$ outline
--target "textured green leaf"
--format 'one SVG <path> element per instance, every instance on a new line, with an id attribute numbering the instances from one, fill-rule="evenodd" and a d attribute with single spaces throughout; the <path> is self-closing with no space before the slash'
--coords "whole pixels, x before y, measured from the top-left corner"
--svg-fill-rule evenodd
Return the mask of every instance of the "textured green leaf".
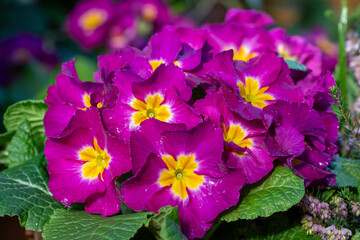
<path id="1" fill-rule="evenodd" d="M 13 216 L 18 215 L 20 220 L 20 224 L 27 229 L 37 231 L 42 231 L 45 224 L 53 213 L 55 209 L 63 208 L 62 204 L 54 200 L 48 188 L 47 183 L 48 179 L 46 171 L 38 167 L 33 163 L 29 162 L 4 171 L 0 173 L 0 216 L 8 215 Z"/>
<path id="2" fill-rule="evenodd" d="M 37 146 L 45 145 L 44 144 L 46 137 L 44 131 L 43 118 L 48 107 L 42 100 L 28 100 L 24 101 L 18 102 L 8 107 L 4 115 L 4 123 L 5 127 L 9 132 L 18 130 L 19 125 L 24 121 L 28 119 L 32 133 Z"/>
<path id="3" fill-rule="evenodd" d="M 341 164 L 344 169 L 348 172 L 355 178 L 359 181 L 360 181 L 360 160 L 344 160 Z"/>
<path id="4" fill-rule="evenodd" d="M 295 61 L 285 59 L 285 61 L 290 69 L 298 70 L 302 71 L 306 71 L 307 70 L 306 66 L 305 66 L 302 64 Z"/>
<path id="5" fill-rule="evenodd" d="M 292 206 L 300 202 L 305 193 L 304 180 L 298 177 L 291 171 L 289 167 L 284 167 L 278 166 L 270 176 L 261 185 L 251 189 L 247 196 L 242 201 L 236 209 L 223 217 L 222 219 L 228 222 L 235 221 L 239 219 L 254 219 L 258 217 L 267 217 L 276 212 L 289 210 L 288 209 Z"/>
<path id="6" fill-rule="evenodd" d="M 306 232 L 301 229 L 301 226 L 297 226 L 292 228 L 279 232 L 281 233 L 272 234 L 265 236 L 254 237 L 249 239 L 250 240 L 320 240 L 320 237 L 319 237 L 315 235 L 307 235 Z"/>
<path id="7" fill-rule="evenodd" d="M 70 211 L 63 209 L 60 210 L 55 210 L 54 214 L 51 218 L 48 224 L 44 227 L 43 238 L 46 240 L 70 239 L 75 240 L 79 239 L 94 240 L 127 240 L 133 237 L 139 228 L 146 222 L 149 215 L 154 213 L 145 212 L 107 217 L 102 217 L 104 216 L 90 214 L 83 211 Z"/>
<path id="8" fill-rule="evenodd" d="M 357 187 L 359 183 L 360 172 L 356 172 L 356 166 L 355 167 L 355 173 L 352 168 L 351 170 L 351 165 L 355 164 L 356 165 L 356 160 L 347 159 L 343 158 L 334 158 L 330 165 L 331 170 L 335 175 L 336 173 L 336 187 L 349 187 L 347 186 L 353 187 Z M 358 166 L 357 171 L 360 171 L 360 161 L 357 161 L 358 162 Z M 347 170 L 349 170 L 354 173 L 352 174 Z M 358 179 L 356 176 L 353 175 L 358 175 Z"/>
<path id="9" fill-rule="evenodd" d="M 10 168 L 16 166 L 32 159 L 36 156 L 38 155 L 38 150 L 32 135 L 30 125 L 29 123 L 26 119 L 24 122 L 19 125 L 18 129 L 10 142 L 7 147 L 8 153 L 9 162 L 9 166 Z"/>
<path id="10" fill-rule="evenodd" d="M 166 240 L 167 239 L 182 240 L 187 239 L 182 233 L 180 227 L 178 211 L 177 207 L 173 208 L 172 209 L 172 210 L 166 217 L 161 229 L 160 234 L 161 237 Z"/>
<path id="11" fill-rule="evenodd" d="M 187 239 L 181 232 L 177 207 L 165 206 L 160 209 L 158 214 L 157 214 L 153 216 L 149 219 L 148 228 L 155 238 L 160 239 L 171 239 L 182 240 Z"/>

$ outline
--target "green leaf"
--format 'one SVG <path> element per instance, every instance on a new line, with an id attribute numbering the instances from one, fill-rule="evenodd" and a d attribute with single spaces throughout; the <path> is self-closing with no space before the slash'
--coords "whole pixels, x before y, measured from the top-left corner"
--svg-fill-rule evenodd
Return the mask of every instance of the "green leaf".
<path id="1" fill-rule="evenodd" d="M 276 212 L 289 210 L 287 209 L 301 201 L 305 193 L 304 180 L 296 176 L 289 167 L 284 167 L 278 166 L 270 176 L 260 185 L 250 190 L 247 196 L 245 196 L 239 206 L 233 211 L 223 217 L 222 219 L 228 222 L 235 221 L 239 219 L 254 219 L 258 217 L 267 217 Z"/>
<path id="2" fill-rule="evenodd" d="M 8 152 L 6 150 L 2 150 L 1 152 L 0 150 L 0 164 L 9 164 Z"/>
<path id="3" fill-rule="evenodd" d="M 342 6 L 340 15 L 340 19 L 338 25 L 338 47 L 339 51 L 338 58 L 338 62 L 339 74 L 337 79 L 336 80 L 344 100 L 346 102 L 348 101 L 348 97 L 347 90 L 348 89 L 347 82 L 346 73 L 347 75 L 347 66 L 346 45 L 346 36 L 348 25 L 347 27 L 348 10 L 346 1 L 342 1 Z"/>
<path id="4" fill-rule="evenodd" d="M 178 211 L 177 207 L 171 209 L 173 210 L 167 215 L 163 224 L 160 232 L 160 236 L 164 239 L 184 240 L 187 239 L 182 233 L 180 227 Z"/>
<path id="5" fill-rule="evenodd" d="M 132 214 L 118 215 L 110 217 L 102 217 L 104 216 L 90 214 L 83 211 L 70 211 L 62 209 L 60 210 L 55 210 L 54 214 L 51 218 L 48 224 L 44 227 L 43 238 L 46 240 L 70 239 L 75 240 L 79 239 L 94 240 L 101 240 L 106 239 L 113 240 L 127 240 L 133 237 L 139 228 L 146 222 L 149 215 L 154 213 L 144 212 L 136 213 Z"/>
<path id="6" fill-rule="evenodd" d="M 302 64 L 295 61 L 285 59 L 285 61 L 290 69 L 298 70 L 302 71 L 306 71 L 307 70 L 306 66 Z"/>
<path id="7" fill-rule="evenodd" d="M 18 102 L 8 107 L 4 115 L 4 123 L 5 127 L 9 132 L 18 130 L 19 125 L 24 121 L 28 119 L 32 133 L 37 146 L 43 146 L 46 138 L 44 130 L 43 118 L 48 107 L 42 100 L 28 100 L 24 101 Z"/>
<path id="8" fill-rule="evenodd" d="M 30 125 L 29 123 L 26 119 L 24 122 L 20 124 L 18 129 L 7 147 L 8 152 L 9 164 L 9 168 L 16 166 L 32 159 L 36 156 L 38 155 L 38 150 L 32 135 Z"/>
<path id="9" fill-rule="evenodd" d="M 297 226 L 292 228 L 279 232 L 281 233 L 272 234 L 265 236 L 254 237 L 249 239 L 250 240 L 320 240 L 320 237 L 315 235 L 307 235 L 306 232 L 301 229 L 301 226 Z"/>
<path id="10" fill-rule="evenodd" d="M 351 239 L 354 240 L 360 240 L 360 232 L 358 232 L 354 235 L 353 236 Z"/>
<path id="11" fill-rule="evenodd" d="M 53 213 L 55 209 L 63 208 L 63 205 L 55 200 L 54 199 L 49 191 L 47 184 L 48 178 L 46 171 L 29 162 L 4 171 L 0 173 L 0 216 L 8 215 L 13 216 L 18 215 L 20 220 L 20 224 L 27 229 L 37 231 L 42 231 L 45 224 Z"/>
<path id="12" fill-rule="evenodd" d="M 353 164 L 357 165 L 356 164 L 356 160 L 354 160 L 343 158 L 334 158 L 329 166 L 334 174 L 336 174 L 336 187 L 349 187 L 347 186 L 353 187 L 357 187 L 359 183 L 359 175 L 358 178 L 357 178 L 352 174 L 355 174 L 360 175 L 360 173 L 354 172 L 351 174 L 348 170 L 352 171 L 351 166 Z M 359 172 L 360 165 L 359 161 L 357 161 L 358 163 L 358 170 Z"/>
<path id="13" fill-rule="evenodd" d="M 149 219 L 148 228 L 153 234 L 157 239 L 164 239 L 164 240 L 168 239 L 183 240 L 187 239 L 181 232 L 178 211 L 177 207 L 165 206 L 160 209 L 158 214 L 157 214 L 153 216 Z"/>
<path id="14" fill-rule="evenodd" d="M 349 173 L 353 178 L 357 180 L 357 186 L 354 187 L 357 187 L 359 192 L 360 192 L 360 160 L 356 160 L 350 159 L 349 159 L 342 158 L 337 160 L 341 162 L 340 163 L 343 169 Z"/>

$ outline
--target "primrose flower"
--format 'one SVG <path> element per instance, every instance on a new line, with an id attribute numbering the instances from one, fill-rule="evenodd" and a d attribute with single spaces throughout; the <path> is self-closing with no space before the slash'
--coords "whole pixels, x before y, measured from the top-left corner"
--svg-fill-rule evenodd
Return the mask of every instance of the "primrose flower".
<path id="1" fill-rule="evenodd" d="M 234 54 L 233 56 L 233 60 L 238 60 L 247 61 L 257 56 L 262 53 L 269 52 L 274 52 L 272 41 L 270 36 L 264 29 L 260 28 L 256 28 L 239 25 L 237 24 L 226 23 L 224 24 L 215 24 L 207 26 L 208 36 L 208 41 L 210 45 L 214 48 L 214 54 L 224 51 L 229 50 L 233 50 Z"/>
<path id="2" fill-rule="evenodd" d="M 260 119 L 249 121 L 244 119 L 230 110 L 226 103 L 222 91 L 206 95 L 205 100 L 198 100 L 193 106 L 204 116 L 205 120 L 210 119 L 215 125 L 223 130 L 224 148 L 223 159 L 230 168 L 242 168 L 248 183 L 256 182 L 270 172 L 273 167 L 272 161 L 276 158 L 271 156 L 267 153 L 264 140 L 265 134 L 265 129 Z"/>
<path id="3" fill-rule="evenodd" d="M 239 61 L 235 63 L 236 74 L 237 78 L 233 78 L 230 85 L 235 93 L 236 98 L 231 98 L 227 97 L 226 99 L 231 109 L 239 114 L 247 120 L 256 119 L 261 119 L 261 115 L 262 109 L 268 105 L 272 104 L 279 100 L 289 100 L 295 102 L 303 102 L 303 97 L 300 89 L 295 86 L 291 78 L 289 77 L 290 71 L 283 59 L 279 58 L 272 54 L 263 54 L 250 60 L 247 62 Z M 238 104 L 239 100 L 243 100 L 243 104 Z"/>
<path id="4" fill-rule="evenodd" d="M 311 43 L 319 48 L 323 53 L 323 61 L 326 66 L 328 66 L 325 68 L 332 72 L 334 71 L 337 64 L 338 54 L 338 47 L 336 43 L 332 42 L 328 34 L 324 28 L 320 26 L 316 26 L 305 34 L 306 39 Z"/>
<path id="5" fill-rule="evenodd" d="M 66 207 L 76 202 L 85 202 L 85 210 L 90 213 L 97 213 L 105 216 L 114 214 L 118 212 L 121 204 L 120 195 L 115 182 L 118 177 L 131 169 L 131 164 L 128 147 L 125 143 L 106 134 L 101 124 L 98 110 L 92 106 L 89 110 L 77 112 L 70 125 L 71 133 L 65 137 L 56 140 L 48 139 L 45 145 L 45 155 L 48 161 L 48 171 L 50 176 L 49 185 L 49 189 L 55 199 L 65 204 Z"/>
<path id="6" fill-rule="evenodd" d="M 175 26 L 177 27 L 172 26 L 168 26 L 163 29 L 170 29 L 176 33 L 181 42 L 188 45 L 195 50 L 202 48 L 207 39 L 207 33 L 206 26 L 204 29 L 204 27 L 197 29 L 189 27 L 183 27 Z"/>
<path id="7" fill-rule="evenodd" d="M 69 15 L 66 23 L 66 27 L 70 34 L 72 38 L 80 43 L 84 48 L 89 49 L 100 45 L 105 39 L 108 33 L 110 24 L 112 23 L 114 15 L 114 4 L 109 0 L 84 0 L 79 2 L 78 2 L 73 10 Z"/>
<path id="8" fill-rule="evenodd" d="M 45 133 L 47 137 L 55 138 L 63 134 L 69 123 L 77 111 L 85 111 L 92 106 L 99 108 L 102 108 L 102 98 L 95 97 L 102 93 L 104 89 L 103 84 L 90 82 L 82 82 L 78 77 L 75 67 L 75 61 L 73 60 L 62 65 L 62 72 L 56 78 L 56 84 L 48 88 L 48 94 L 45 100 L 49 107 L 49 108 L 44 117 L 44 121 Z"/>
<path id="9" fill-rule="evenodd" d="M 328 143 L 330 139 L 334 140 L 334 136 L 330 133 L 337 128 L 337 120 L 332 118 L 326 119 L 317 111 L 302 103 L 295 103 L 284 101 L 278 101 L 278 102 L 265 108 L 263 112 L 263 122 L 267 130 L 265 137 L 265 143 L 270 155 L 285 158 L 287 163 L 294 172 L 305 180 L 305 184 L 308 185 L 313 181 L 325 180 L 330 185 L 335 185 L 335 175 L 325 170 L 331 161 L 333 152 L 328 152 Z M 331 123 L 335 120 L 335 124 Z M 331 131 L 327 131 L 328 127 Z"/>
<path id="10" fill-rule="evenodd" d="M 105 56 L 98 56 L 98 72 L 94 73 L 95 82 L 104 83 L 105 78 L 112 81 L 115 75 L 115 71 L 128 69 L 143 78 L 149 78 L 152 74 L 152 68 L 147 59 L 139 49 L 131 47 L 126 47 L 118 51 L 104 55 Z M 104 72 L 104 78 L 100 75 Z"/>
<path id="11" fill-rule="evenodd" d="M 159 0 L 130 0 L 134 15 L 139 17 L 146 22 L 150 24 L 152 32 L 157 32 L 161 30 L 163 26 L 167 25 L 171 25 L 175 23 L 175 16 L 171 11 L 170 7 L 166 5 L 163 1 Z"/>
<path id="12" fill-rule="evenodd" d="M 274 29 L 268 32 L 272 36 L 278 55 L 286 59 L 296 61 L 303 64 L 312 71 L 311 74 L 314 75 L 321 75 L 328 71 L 334 70 L 332 64 L 327 64 L 324 60 L 324 53 L 318 48 L 313 45 L 308 41 L 304 38 L 299 36 L 287 36 L 286 31 L 282 29 Z"/>
<path id="13" fill-rule="evenodd" d="M 124 202 L 131 208 L 137 211 L 144 210 L 152 211 L 157 213 L 161 207 L 169 205 L 178 207 L 181 230 L 190 239 L 203 237 L 219 213 L 231 206 L 236 204 L 239 198 L 239 189 L 245 184 L 245 178 L 226 167 L 221 158 L 223 150 L 223 137 L 221 129 L 214 127 L 210 122 L 204 122 L 189 131 L 168 131 L 162 132 L 160 140 L 152 141 L 158 143 L 156 149 L 142 151 L 147 160 L 139 171 L 131 178 L 123 183 L 121 192 Z M 141 133 L 148 137 L 152 135 L 146 131 L 154 132 L 152 121 L 157 120 L 151 120 L 141 124 Z M 137 134 L 135 142 L 146 144 L 141 134 Z M 138 161 L 137 157 L 133 159 L 134 163 Z M 161 132 L 160 128 L 155 130 Z"/>
<path id="14" fill-rule="evenodd" d="M 108 35 L 106 41 L 107 47 L 112 50 L 120 50 L 124 47 L 129 46 L 136 39 L 138 32 L 138 27 L 139 27 L 137 22 L 136 17 L 133 13 L 131 1 L 122 1 L 117 3 L 114 7 L 114 20 L 108 30 Z"/>
<path id="15" fill-rule="evenodd" d="M 193 69 L 200 65 L 202 58 L 202 49 L 195 50 L 188 46 L 186 48 L 182 43 L 178 35 L 173 29 L 169 27 L 160 32 L 156 34 L 152 37 L 147 45 L 143 50 L 144 54 L 148 57 L 149 63 L 151 64 L 153 71 L 162 64 L 168 64 L 172 63 L 180 68 L 185 71 L 188 71 Z"/>
<path id="16" fill-rule="evenodd" d="M 166 65 L 168 66 L 163 65 L 157 68 L 150 78 L 144 79 L 128 70 L 120 71 L 115 73 L 114 83 L 119 93 L 116 103 L 113 108 L 102 110 L 102 118 L 105 126 L 108 131 L 127 142 L 130 136 L 130 131 L 137 129 L 142 122 L 152 118 L 165 122 L 172 123 L 184 123 L 188 129 L 193 127 L 202 121 L 201 117 L 188 105 L 183 100 L 187 101 L 191 96 L 191 89 L 185 83 L 185 77 L 183 72 L 173 64 Z"/>

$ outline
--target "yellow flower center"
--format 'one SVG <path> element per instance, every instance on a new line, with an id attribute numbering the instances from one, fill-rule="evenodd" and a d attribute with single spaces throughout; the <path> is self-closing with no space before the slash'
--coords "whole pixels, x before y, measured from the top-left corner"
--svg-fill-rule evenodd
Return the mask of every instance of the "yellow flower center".
<path id="1" fill-rule="evenodd" d="M 258 81 L 254 80 L 253 78 L 247 77 L 245 80 L 245 87 L 242 82 L 238 82 L 237 85 L 239 87 L 240 95 L 245 99 L 244 103 L 248 103 L 249 102 L 255 107 L 263 108 L 268 105 L 264 102 L 266 101 L 275 99 L 272 96 L 268 94 L 264 94 L 268 89 L 270 87 L 262 87 L 260 90 L 259 87 Z"/>
<path id="2" fill-rule="evenodd" d="M 194 154 L 188 155 L 181 155 L 175 160 L 172 156 L 168 155 L 163 155 L 162 159 L 165 163 L 168 169 L 163 170 L 158 181 L 162 186 L 170 186 L 174 194 L 179 197 L 183 200 L 188 196 L 187 188 L 192 189 L 197 189 L 203 183 L 204 179 L 202 175 L 198 175 L 193 172 L 197 169 L 197 164 Z"/>
<path id="3" fill-rule="evenodd" d="M 288 49 L 282 44 L 280 44 L 277 49 L 278 50 L 278 54 L 281 58 L 282 57 L 287 60 L 297 61 L 298 57 L 296 56 L 292 56 L 289 50 L 290 49 Z"/>
<path id="4" fill-rule="evenodd" d="M 156 6 L 152 4 L 145 4 L 142 9 L 142 15 L 144 19 L 150 22 L 151 22 L 156 19 L 157 15 L 158 15 L 158 11 Z"/>
<path id="5" fill-rule="evenodd" d="M 91 107 L 91 101 L 90 94 L 89 96 L 86 92 L 85 95 L 83 97 L 83 101 L 86 107 L 84 108 L 80 108 L 80 109 L 85 111 L 89 108 Z M 100 101 L 97 105 L 97 108 L 102 108 L 102 104 Z"/>
<path id="6" fill-rule="evenodd" d="M 241 47 L 237 49 L 234 47 L 226 49 L 224 50 L 230 50 L 232 49 L 234 53 L 233 58 L 233 60 L 241 60 L 246 62 L 247 61 L 252 58 L 256 57 L 257 55 L 257 53 L 252 52 L 248 49 L 245 47 L 241 46 Z"/>
<path id="7" fill-rule="evenodd" d="M 109 167 L 109 163 L 111 159 L 111 157 L 107 154 L 106 150 L 102 150 L 99 146 L 96 139 L 94 139 L 93 143 L 93 147 L 88 147 L 83 150 L 79 152 L 80 159 L 88 163 L 85 163 L 82 169 L 82 174 L 84 178 L 90 178 L 91 180 L 98 177 L 100 174 L 101 180 L 103 180 L 103 176 L 102 175 L 105 169 Z"/>
<path id="8" fill-rule="evenodd" d="M 142 122 L 147 119 L 154 118 L 161 121 L 165 122 L 171 118 L 171 114 L 169 106 L 163 105 L 162 106 L 163 98 L 160 94 L 156 94 L 154 95 L 150 95 L 146 98 L 144 102 L 138 99 L 133 100 L 131 104 L 131 106 L 134 110 L 138 111 L 134 113 L 132 117 L 134 126 L 138 125 Z"/>
<path id="9" fill-rule="evenodd" d="M 236 125 L 230 124 L 229 129 L 226 129 L 226 128 L 225 124 L 221 124 L 221 126 L 223 130 L 224 141 L 229 142 L 229 143 L 232 142 L 237 145 L 243 148 L 248 147 L 246 148 L 250 148 L 252 144 L 252 141 L 249 139 L 244 139 L 246 136 L 246 132 L 242 129 L 240 125 Z"/>
<path id="10" fill-rule="evenodd" d="M 161 64 L 165 63 L 164 61 L 160 60 L 151 60 L 150 63 L 151 66 L 153 71 L 155 71 Z M 173 62 L 175 66 L 180 66 L 180 65 L 178 61 L 174 61 L 176 62 Z"/>
<path id="11" fill-rule="evenodd" d="M 89 10 L 83 14 L 81 16 L 79 19 L 79 24 L 82 29 L 83 29 L 84 33 L 89 35 L 106 21 L 108 17 L 108 15 L 106 11 L 102 9 L 91 9 Z"/>

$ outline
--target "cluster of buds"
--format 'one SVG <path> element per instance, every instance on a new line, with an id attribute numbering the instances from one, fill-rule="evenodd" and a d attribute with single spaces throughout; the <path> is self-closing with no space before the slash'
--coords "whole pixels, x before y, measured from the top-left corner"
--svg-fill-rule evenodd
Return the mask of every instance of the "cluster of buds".
<path id="1" fill-rule="evenodd" d="M 305 211 L 310 213 L 317 219 L 318 219 L 323 222 L 326 222 L 331 218 L 332 214 L 331 209 L 330 211 L 329 205 L 328 203 L 319 201 L 318 199 L 308 195 L 305 195 L 304 200 L 303 198 L 304 206 L 303 204 L 304 208 Z"/>
<path id="2" fill-rule="evenodd" d="M 331 199 L 330 204 L 332 204 L 334 206 L 332 210 L 333 210 L 332 213 L 333 217 L 339 219 L 343 218 L 343 219 L 347 218 L 347 205 L 344 201 L 344 199 L 336 195 Z"/>
<path id="3" fill-rule="evenodd" d="M 350 31 L 347 35 L 346 46 L 346 52 L 349 57 L 348 60 L 349 65 L 350 69 L 354 72 L 354 75 L 358 82 L 358 85 L 360 85 L 360 40 L 358 34 L 354 31 Z"/>
<path id="4" fill-rule="evenodd" d="M 359 205 L 360 203 L 359 203 L 352 205 L 351 208 L 352 213 L 357 217 L 359 217 L 360 215 L 360 206 Z"/>
<path id="5" fill-rule="evenodd" d="M 325 240 L 343 240 L 348 239 L 353 235 L 350 229 L 344 228 L 339 229 L 334 226 L 336 225 L 331 225 L 331 226 L 326 228 L 324 234 L 325 235 L 320 237 Z"/>
<path id="6" fill-rule="evenodd" d="M 313 217 L 309 215 L 305 215 L 302 220 L 301 222 L 302 224 L 302 229 L 306 231 L 308 235 L 321 235 L 325 233 L 325 227 L 320 224 L 315 223 Z"/>
<path id="7" fill-rule="evenodd" d="M 329 220 L 336 218 L 337 219 L 343 219 L 347 218 L 347 205 L 344 201 L 344 199 L 336 195 L 330 200 L 330 205 L 326 202 L 322 202 L 318 199 L 306 194 L 302 201 L 304 211 L 308 213 L 303 218 L 301 221 L 302 225 L 302 229 L 306 231 L 308 235 L 316 235 L 320 236 L 323 240 L 344 240 L 349 239 L 352 235 L 351 229 L 343 228 L 339 229 L 334 225 L 327 227 L 326 226 Z M 358 205 L 353 205 L 352 210 L 353 213 L 358 212 L 360 215 L 360 209 Z"/>
<path id="8" fill-rule="evenodd" d="M 326 228 L 322 225 L 318 223 L 316 223 L 316 221 L 313 217 L 309 215 L 305 215 L 301 221 L 302 225 L 302 229 L 305 230 L 308 235 L 316 235 L 320 236 L 323 240 L 344 240 L 348 239 L 353 235 L 350 229 L 344 228 L 339 229 L 333 225 L 330 226 Z"/>

